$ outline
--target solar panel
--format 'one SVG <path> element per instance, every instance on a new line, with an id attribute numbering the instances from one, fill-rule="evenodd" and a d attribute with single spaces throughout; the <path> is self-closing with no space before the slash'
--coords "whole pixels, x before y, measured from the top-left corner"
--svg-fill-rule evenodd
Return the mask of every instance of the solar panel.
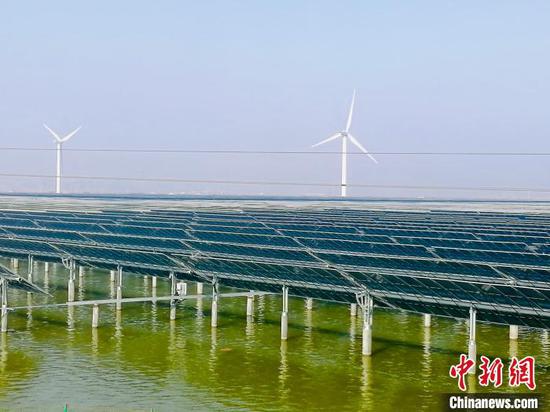
<path id="1" fill-rule="evenodd" d="M 4 266 L 0 264 L 0 279 L 4 280 L 7 284 L 9 288 L 13 288 L 30 292 L 36 292 L 44 294 L 48 294 L 45 291 L 36 285 L 21 277 Z"/>
<path id="2" fill-rule="evenodd" d="M 169 268 L 175 266 L 173 261 L 163 254 L 148 252 L 134 251 L 104 247 L 81 246 L 66 244 L 60 244 L 55 247 L 60 250 L 63 255 L 91 263 L 100 262 L 106 262 L 123 266 L 128 263 L 132 265 L 157 266 Z"/>
<path id="3" fill-rule="evenodd" d="M 86 234 L 84 237 L 94 243 L 107 246 L 111 245 L 138 250 L 168 251 L 177 253 L 189 249 L 183 243 L 178 240 L 172 239 L 162 239 L 143 236 L 126 236 L 110 234 Z"/>
<path id="4" fill-rule="evenodd" d="M 223 232 L 211 232 L 193 231 L 193 237 L 199 240 L 212 241 L 227 243 L 231 243 L 255 245 L 275 246 L 284 247 L 299 247 L 299 245 L 291 238 L 280 236 L 266 236 L 242 234 L 238 234 Z"/>
<path id="5" fill-rule="evenodd" d="M 28 239 L 52 241 L 56 241 L 77 242 L 86 243 L 86 237 L 74 232 L 70 232 L 55 230 L 32 229 L 20 228 L 5 228 L 6 234 L 13 237 L 20 238 Z"/>
<path id="6" fill-rule="evenodd" d="M 113 234 L 141 236 L 160 238 L 169 238 L 182 240 L 191 238 L 185 231 L 181 229 L 159 228 L 159 229 L 151 227 L 123 225 L 103 225 L 103 226 L 107 232 Z"/>
<path id="7" fill-rule="evenodd" d="M 476 306 L 479 318 L 497 322 L 547 326 L 550 318 L 550 215 L 518 213 L 367 209 L 303 205 L 293 208 L 261 204 L 250 207 L 242 203 L 219 205 L 187 204 L 183 207 L 133 207 L 130 202 L 124 206 L 103 202 L 104 208 L 85 204 L 80 200 L 77 207 L 64 202 L 62 211 L 54 204 L 42 210 L 16 210 L 4 205 L 0 211 L 0 254 L 7 256 L 35 256 L 45 259 L 73 258 L 81 263 L 106 268 L 122 265 L 125 270 L 137 273 L 167 275 L 171 270 L 191 279 L 212 280 L 214 276 L 228 286 L 278 292 L 283 284 L 289 286 L 291 295 L 354 303 L 356 294 L 368 292 L 374 296 L 378 305 L 450 316 L 466 317 L 470 306 Z"/>
<path id="8" fill-rule="evenodd" d="M 261 247 L 256 247 L 205 242 L 192 241 L 187 243 L 196 251 L 205 253 L 209 255 L 230 256 L 240 257 L 244 259 L 259 260 L 263 259 L 284 260 L 307 263 L 318 262 L 312 255 L 304 251 L 299 251 L 293 250 Z"/>

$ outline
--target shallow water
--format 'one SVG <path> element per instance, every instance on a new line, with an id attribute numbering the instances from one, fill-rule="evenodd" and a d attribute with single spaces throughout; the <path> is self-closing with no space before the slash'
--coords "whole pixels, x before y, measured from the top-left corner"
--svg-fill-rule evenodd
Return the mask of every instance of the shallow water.
<path id="1" fill-rule="evenodd" d="M 66 403 L 70 410 L 260 410 L 287 411 L 304 410 L 378 410 L 442 410 L 442 393 L 457 392 L 456 381 L 448 377 L 449 368 L 467 348 L 467 321 L 432 317 L 432 328 L 424 328 L 422 316 L 395 311 L 374 310 L 373 357 L 361 357 L 361 318 L 351 318 L 347 306 L 316 301 L 312 311 L 306 310 L 303 299 L 290 299 L 289 340 L 281 344 L 279 319 L 281 300 L 279 296 L 256 297 L 254 322 L 248 322 L 245 315 L 246 301 L 245 297 L 220 299 L 218 330 L 210 329 L 210 299 L 180 303 L 176 322 L 170 322 L 168 304 L 164 302 L 125 304 L 118 317 L 113 306 L 100 306 L 100 328 L 91 331 L 91 307 L 36 309 L 21 309 L 9 315 L 9 334 L 0 337 L 0 409 L 62 411 Z M 550 390 L 550 338 L 547 331 L 521 329 L 518 343 L 508 341 L 508 327 L 478 324 L 478 354 L 507 359 L 511 356 L 535 355 L 537 362 L 537 392 L 545 394 Z M 57 264 L 48 275 L 47 288 L 52 298 L 15 291 L 10 291 L 10 306 L 62 302 L 66 299 L 66 270 Z M 78 299 L 104 299 L 112 294 L 108 272 L 87 270 L 84 277 L 76 280 Z M 124 277 L 124 297 L 151 296 L 150 280 L 129 274 Z M 36 284 L 45 285 L 44 264 L 38 264 L 35 278 Z M 161 296 L 169 293 L 169 283 L 159 279 L 157 294 Z M 470 378 L 470 391 L 488 392 Z M 194 294 L 196 285 L 190 284 L 188 293 Z M 28 273 L 22 263 L 19 273 Z M 507 392 L 510 388 L 499 388 L 497 392 Z"/>

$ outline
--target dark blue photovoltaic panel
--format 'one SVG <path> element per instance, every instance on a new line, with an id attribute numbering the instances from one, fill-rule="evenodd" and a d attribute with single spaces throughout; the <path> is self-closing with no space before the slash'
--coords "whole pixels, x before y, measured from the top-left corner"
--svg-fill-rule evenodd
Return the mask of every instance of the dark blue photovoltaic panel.
<path id="1" fill-rule="evenodd" d="M 0 264 L 0 278 L 6 281 L 9 288 L 13 288 L 30 292 L 35 292 L 42 293 L 46 294 L 46 292 L 34 284 L 24 279 L 19 275 L 13 272 L 4 266 Z"/>
<path id="2" fill-rule="evenodd" d="M 289 230 L 282 230 L 281 232 L 285 235 L 292 237 L 306 238 L 311 239 L 330 239 L 339 240 L 362 241 L 367 241 L 383 243 L 391 243 L 393 239 L 387 236 L 377 235 L 362 235 L 358 233 L 356 234 L 346 234 L 330 232 L 309 232 Z"/>
<path id="3" fill-rule="evenodd" d="M 546 270 L 542 269 L 518 268 L 498 267 L 497 265 L 496 269 L 500 272 L 513 278 L 526 281 L 539 282 L 550 283 L 550 269 Z"/>
<path id="4" fill-rule="evenodd" d="M 545 244 L 541 245 L 538 245 L 536 249 L 538 253 L 550 255 L 550 244 Z"/>
<path id="5" fill-rule="evenodd" d="M 499 242 L 520 242 L 528 244 L 544 243 L 549 241 L 549 237 L 524 236 L 510 235 L 501 234 L 503 235 L 485 234 L 481 233 L 483 234 L 479 234 L 479 238 L 485 240 Z"/>
<path id="6" fill-rule="evenodd" d="M 36 227 L 32 220 L 26 219 L 4 218 L 0 218 L 0 227 Z"/>
<path id="7" fill-rule="evenodd" d="M 277 223 L 273 224 L 269 224 L 269 226 L 277 229 L 286 230 L 290 230 L 306 232 L 326 232 L 333 233 L 352 234 L 356 234 L 358 233 L 357 229 L 353 227 L 331 226 L 312 225 L 296 224 L 284 224 Z"/>
<path id="8" fill-rule="evenodd" d="M 39 221 L 40 227 L 48 229 L 62 230 L 78 232 L 89 232 L 102 233 L 106 232 L 99 224 L 79 223 L 53 222 Z"/>
<path id="9" fill-rule="evenodd" d="M 190 264 L 195 270 L 210 273 L 217 273 L 236 276 L 241 276 L 246 275 L 254 277 L 275 279 L 281 281 L 307 282 L 311 283 L 324 284 L 351 288 L 349 282 L 335 271 L 326 269 L 320 269 L 274 264 L 256 263 L 241 261 L 235 261 L 211 259 L 198 259 Z"/>
<path id="10" fill-rule="evenodd" d="M 113 234 L 141 236 L 161 238 L 167 238 L 178 239 L 182 240 L 191 238 L 185 231 L 181 229 L 154 228 L 135 226 L 111 225 L 102 225 L 109 233 Z"/>
<path id="11" fill-rule="evenodd" d="M 219 242 L 244 244 L 257 245 L 291 247 L 299 247 L 299 245 L 291 238 L 279 236 L 262 236 L 256 235 L 234 234 L 228 233 L 206 232 L 200 232 L 196 231 L 192 233 L 196 239 L 201 240 Z"/>
<path id="12" fill-rule="evenodd" d="M 0 238 L 0 251 L 8 252 L 15 252 L 20 253 L 26 255 L 30 254 L 37 255 L 55 255 L 59 253 L 58 249 L 55 248 L 48 243 L 35 241 L 14 239 L 4 238 Z"/>
<path id="13" fill-rule="evenodd" d="M 97 262 L 106 261 L 115 263 L 119 262 L 122 264 L 130 262 L 133 265 L 144 265 L 153 266 L 174 267 L 174 262 L 164 255 L 156 253 L 140 252 L 101 247 L 78 246 L 65 244 L 67 245 L 58 245 L 57 248 L 63 253 L 74 258 L 91 262 Z"/>
<path id="14" fill-rule="evenodd" d="M 434 250 L 437 255 L 445 259 L 450 259 L 486 262 L 490 263 L 492 262 L 513 264 L 531 266 L 545 266 L 550 267 L 550 256 L 538 255 L 530 253 L 523 253 L 483 251 L 456 249 L 435 248 Z"/>
<path id="15" fill-rule="evenodd" d="M 173 239 L 161 239 L 144 237 L 132 236 L 90 234 L 86 234 L 85 237 L 91 241 L 98 244 L 107 246 L 112 245 L 119 247 L 125 247 L 135 249 L 141 249 L 169 251 L 177 253 L 183 252 L 185 250 L 189 249 L 180 241 Z"/>
<path id="16" fill-rule="evenodd" d="M 272 235 L 278 235 L 277 231 L 273 229 L 269 228 L 262 227 L 234 226 L 217 226 L 202 224 L 200 225 L 191 225 L 190 228 L 197 231 L 227 232 L 247 234 Z"/>
<path id="17" fill-rule="evenodd" d="M 146 204 L 110 203 L 108 197 L 103 197 L 101 208 L 81 201 L 75 207 L 64 201 L 62 211 L 47 202 L 37 210 L 31 205 L 17 211 L 8 201 L 0 212 L 0 255 L 23 257 L 30 255 L 44 259 L 72 258 L 81 263 L 111 269 L 121 264 L 125 271 L 166 276 L 171 270 L 186 279 L 211 279 L 216 275 L 225 285 L 257 290 L 279 291 L 282 285 L 289 285 L 291 295 L 353 303 L 356 294 L 366 291 L 372 294 L 377 305 L 449 316 L 467 317 L 469 306 L 476 306 L 479 318 L 494 322 L 550 327 L 549 289 L 550 285 L 550 214 L 450 211 L 368 209 L 364 207 L 305 204 L 297 207 L 279 207 L 275 204 L 257 204 L 251 208 L 244 203 L 210 204 L 206 208 L 201 202 L 176 204 L 172 201 L 167 208 L 156 203 L 154 208 L 147 209 Z"/>
<path id="18" fill-rule="evenodd" d="M 135 219 L 131 220 L 128 220 L 123 223 L 130 226 L 135 226 L 147 228 L 162 229 L 162 228 L 169 229 L 183 229 L 187 228 L 187 225 L 183 223 L 173 222 L 168 222 L 156 220 L 140 220 Z"/>
<path id="19" fill-rule="evenodd" d="M 244 258 L 257 259 L 268 259 L 289 260 L 301 262 L 318 262 L 318 260 L 310 254 L 304 251 L 300 251 L 284 249 L 251 247 L 247 246 L 233 245 L 205 242 L 192 241 L 187 242 L 192 248 L 198 251 L 210 254 L 239 256 Z"/>
<path id="20" fill-rule="evenodd" d="M 301 243 L 314 250 L 327 250 L 368 254 L 372 254 L 394 256 L 403 256 L 420 257 L 433 258 L 433 254 L 427 251 L 425 247 L 419 246 L 400 245 L 393 243 L 375 243 L 365 242 L 341 241 L 322 239 L 300 239 Z"/>
<path id="21" fill-rule="evenodd" d="M 364 227 L 360 229 L 362 234 L 369 234 L 391 236 L 416 237 L 422 238 L 425 237 L 431 238 L 454 239 L 468 239 L 475 240 L 475 236 L 471 233 L 459 232 L 444 232 L 425 230 L 412 230 L 390 229 L 373 229 Z"/>
<path id="22" fill-rule="evenodd" d="M 367 269 L 381 269 L 423 272 L 446 275 L 456 275 L 476 277 L 503 278 L 495 270 L 488 266 L 463 263 L 432 260 L 404 259 L 394 259 L 386 257 L 354 256 L 343 254 L 316 253 L 316 255 L 325 260 L 334 264 L 355 267 L 361 267 Z"/>
<path id="23" fill-rule="evenodd" d="M 13 236 L 13 237 L 39 240 L 54 241 L 58 241 L 75 242 L 86 243 L 86 238 L 83 236 L 75 232 L 59 231 L 36 229 L 10 228 L 5 228 L 6 233 Z"/>
<path id="24" fill-rule="evenodd" d="M 527 253 L 530 251 L 525 243 L 477 241 L 479 240 L 460 240 L 444 239 L 422 238 L 394 237 L 395 241 L 401 244 L 422 245 L 428 247 L 442 247 L 462 249 L 475 249 L 482 250 L 505 251 Z"/>

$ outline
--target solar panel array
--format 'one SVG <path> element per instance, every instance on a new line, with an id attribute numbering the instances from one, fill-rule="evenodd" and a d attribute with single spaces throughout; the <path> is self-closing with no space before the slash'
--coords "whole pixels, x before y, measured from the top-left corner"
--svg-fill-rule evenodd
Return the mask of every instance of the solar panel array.
<path id="1" fill-rule="evenodd" d="M 46 292 L 34 284 L 21 277 L 4 266 L 0 264 L 0 279 L 6 282 L 8 287 L 26 291 L 29 292 L 34 292 L 46 294 Z"/>
<path id="2" fill-rule="evenodd" d="M 550 328 L 550 214 L 449 211 L 407 211 L 336 207 L 282 207 L 271 204 L 253 207 L 231 205 L 215 208 L 184 205 L 176 208 L 161 207 L 139 210 L 120 207 L 114 203 L 110 207 L 60 210 L 20 210 L 0 209 L 0 254 L 9 257 L 33 256 L 49 262 L 71 257 L 80 264 L 112 269 L 119 265 L 129 272 L 164 276 L 175 271 L 180 279 L 211 281 L 214 276 L 224 285 L 247 289 L 279 292 L 282 285 L 287 285 L 291 295 L 343 302 L 355 302 L 357 293 L 371 293 L 377 305 L 445 316 L 467 317 L 470 306 L 477 308 L 478 319 L 492 322 Z"/>

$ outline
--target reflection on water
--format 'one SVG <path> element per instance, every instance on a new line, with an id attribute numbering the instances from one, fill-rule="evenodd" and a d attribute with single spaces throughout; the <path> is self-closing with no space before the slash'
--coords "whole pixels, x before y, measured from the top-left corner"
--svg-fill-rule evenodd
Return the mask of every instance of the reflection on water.
<path id="1" fill-rule="evenodd" d="M 32 326 L 32 293 L 27 293 L 27 321 L 26 325 L 27 329 L 30 329 Z"/>
<path id="2" fill-rule="evenodd" d="M 550 351 L 550 344 L 549 331 L 545 330 L 541 332 L 541 349 L 542 353 L 545 357 L 549 357 Z"/>
<path id="3" fill-rule="evenodd" d="M 280 354 L 279 377 L 278 376 L 279 384 L 279 401 L 281 405 L 286 405 L 288 402 L 289 390 L 287 382 L 288 378 L 289 369 L 287 355 L 287 346 L 288 344 L 286 340 L 282 340 L 280 344 Z"/>
<path id="4" fill-rule="evenodd" d="M 476 384 L 477 386 L 477 375 L 473 374 L 467 374 L 466 377 L 467 392 L 470 393 L 476 393 L 477 391 Z"/>
<path id="5" fill-rule="evenodd" d="M 96 360 L 99 353 L 99 333 L 97 328 L 92 328 L 91 339 L 91 343 L 92 353 L 94 360 Z"/>
<path id="6" fill-rule="evenodd" d="M 122 339 L 123 335 L 122 330 L 122 311 L 116 310 L 115 311 L 115 331 L 114 335 L 115 347 L 115 352 L 117 356 L 117 358 L 121 359 L 122 347 Z"/>
<path id="7" fill-rule="evenodd" d="M 204 298 L 200 297 L 196 299 L 196 316 L 197 320 L 202 320 L 204 316 L 203 309 L 203 299 Z"/>
<path id="8" fill-rule="evenodd" d="M 280 319 L 281 301 L 279 296 L 261 296 L 256 299 L 254 318 L 247 318 L 242 298 L 224 299 L 219 312 L 219 328 L 210 328 L 209 309 L 210 299 L 204 298 L 179 304 L 177 319 L 170 323 L 168 303 L 162 301 L 124 305 L 122 311 L 116 311 L 113 305 L 101 306 L 99 329 L 91 329 L 91 307 L 28 309 L 32 305 L 66 301 L 67 270 L 60 265 L 51 266 L 47 277 L 40 264 L 35 273 L 37 282 L 47 282 L 52 298 L 36 295 L 29 298 L 26 292 L 10 292 L 10 304 L 26 307 L 9 315 L 10 333 L 0 336 L 0 408 L 62 410 L 64 403 L 90 410 L 111 407 L 116 409 L 153 410 L 389 410 L 440 410 L 441 393 L 456 392 L 456 382 L 448 377 L 449 368 L 467 348 L 467 327 L 465 322 L 433 317 L 431 327 L 424 327 L 421 315 L 376 309 L 373 327 L 373 357 L 361 356 L 361 318 L 350 316 L 348 306 L 317 302 L 310 311 L 301 299 L 290 299 L 289 341 L 280 341 Z M 544 372 L 549 366 L 550 342 L 548 332 L 523 329 L 518 341 L 508 340 L 508 327 L 480 324 L 478 330 L 478 354 L 506 359 L 512 356 L 536 355 L 538 368 L 537 385 L 543 392 L 550 387 L 550 377 Z M 111 291 L 109 273 L 87 270 L 85 276 L 79 279 L 79 298 L 100 299 L 107 297 Z M 124 297 L 145 296 L 156 290 L 159 296 L 168 295 L 169 283 L 159 278 L 157 289 L 152 289 L 150 279 L 129 275 L 125 277 Z M 477 386 L 476 376 L 468 376 L 469 390 L 482 392 L 488 390 Z"/>
<path id="9" fill-rule="evenodd" d="M 210 350 L 208 360 L 208 369 L 210 373 L 213 379 L 216 373 L 217 359 L 217 328 L 212 328 L 211 333 L 211 339 Z"/>
<path id="10" fill-rule="evenodd" d="M 254 338 L 255 323 L 252 317 L 247 317 L 246 322 L 246 326 L 245 330 L 246 336 L 246 341 L 245 346 L 249 349 L 253 349 L 253 346 L 255 342 L 253 338 Z"/>
<path id="11" fill-rule="evenodd" d="M 372 410 L 375 406 L 371 397 L 369 388 L 370 386 L 370 377 L 372 366 L 372 357 L 362 357 L 361 380 L 361 388 L 360 386 L 361 394 L 361 398 L 362 410 Z"/>
<path id="12" fill-rule="evenodd" d="M 509 343 L 509 358 L 516 357 L 518 356 L 518 340 L 510 340 Z"/>
<path id="13" fill-rule="evenodd" d="M 49 293 L 49 270 L 45 270 L 44 272 L 43 283 L 43 287 L 46 293 Z"/>
<path id="14" fill-rule="evenodd" d="M 169 337 L 168 354 L 171 360 L 172 359 L 173 359 L 177 356 L 176 351 L 177 346 L 176 339 L 177 341 L 176 330 L 176 321 L 174 320 L 170 320 L 169 323 Z"/>
<path id="15" fill-rule="evenodd" d="M 265 302 L 266 296 L 262 295 L 258 297 L 258 301 L 257 318 L 259 322 L 264 322 L 265 320 Z"/>
<path id="16" fill-rule="evenodd" d="M 431 365 L 432 359 L 431 352 L 432 354 L 431 347 L 431 327 L 423 326 L 423 353 L 422 360 L 423 358 L 422 367 L 422 377 L 424 381 L 429 380 L 431 375 Z"/>
<path id="17" fill-rule="evenodd" d="M 305 352 L 309 352 L 314 351 L 313 326 L 314 326 L 313 321 L 313 310 L 304 305 L 305 306 L 304 313 L 304 319 L 303 340 L 304 342 L 303 349 Z M 292 322 L 292 319 L 289 321 Z"/>
<path id="18" fill-rule="evenodd" d="M 75 327 L 74 319 L 75 315 L 75 307 L 73 306 L 68 306 L 67 309 L 67 329 L 69 333 L 69 335 L 73 335 L 73 334 Z"/>
<path id="19" fill-rule="evenodd" d="M 82 274 L 78 279 L 78 291 L 77 295 L 78 299 L 76 300 L 84 300 L 86 290 L 85 289 L 85 278 Z"/>
<path id="20" fill-rule="evenodd" d="M 8 335 L 4 333 L 5 334 L 0 334 L 0 372 L 4 375 L 6 367 L 8 352 L 7 343 Z"/>

